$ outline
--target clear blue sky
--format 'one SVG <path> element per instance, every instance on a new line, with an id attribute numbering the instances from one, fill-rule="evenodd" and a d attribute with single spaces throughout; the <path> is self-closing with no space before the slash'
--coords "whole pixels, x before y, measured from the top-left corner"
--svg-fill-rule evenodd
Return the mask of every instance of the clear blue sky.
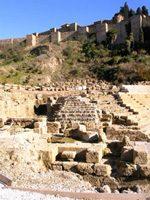
<path id="1" fill-rule="evenodd" d="M 70 23 L 76 22 L 82 26 L 91 24 L 95 21 L 106 19 L 111 19 L 115 13 L 119 12 L 121 6 L 123 6 L 126 1 L 122 0 L 0 0 L 0 39 L 13 38 L 24 37 L 28 34 L 35 32 L 42 32 L 54 27 L 59 28 L 63 24 L 67 22 Z M 139 7 L 141 7 L 144 5 L 148 8 L 150 13 L 150 0 L 128 0 L 127 2 L 129 7 L 135 10 Z"/>

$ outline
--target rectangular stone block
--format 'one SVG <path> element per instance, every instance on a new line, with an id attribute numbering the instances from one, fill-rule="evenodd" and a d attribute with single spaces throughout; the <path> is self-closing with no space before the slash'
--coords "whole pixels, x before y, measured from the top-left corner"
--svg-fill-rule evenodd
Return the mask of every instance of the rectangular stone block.
<path id="1" fill-rule="evenodd" d="M 148 160 L 148 154 L 147 147 L 145 145 L 142 145 L 138 146 L 134 146 L 133 151 L 133 160 L 134 164 L 147 164 Z"/>
<path id="2" fill-rule="evenodd" d="M 47 132 L 50 133 L 59 133 L 60 132 L 61 124 L 58 122 L 48 122 L 47 125 Z"/>
<path id="3" fill-rule="evenodd" d="M 42 127 L 42 123 L 40 122 L 35 122 L 34 124 L 34 128 L 41 128 Z"/>
<path id="4" fill-rule="evenodd" d="M 100 163 L 100 162 L 102 158 L 103 153 L 102 155 L 103 148 L 101 146 L 95 147 L 96 146 L 92 147 L 91 146 L 88 150 L 87 148 L 86 157 L 86 162 L 89 163 Z"/>
<path id="5" fill-rule="evenodd" d="M 121 153 L 121 160 L 125 161 L 129 161 L 133 162 L 133 147 L 131 146 L 124 146 Z"/>
<path id="6" fill-rule="evenodd" d="M 63 160 L 72 161 L 75 159 L 76 153 L 75 151 L 64 151 L 61 153 L 61 157 Z"/>
<path id="7" fill-rule="evenodd" d="M 110 176 L 111 172 L 111 166 L 110 165 L 102 164 L 95 164 L 94 167 L 94 173 L 99 176 Z"/>

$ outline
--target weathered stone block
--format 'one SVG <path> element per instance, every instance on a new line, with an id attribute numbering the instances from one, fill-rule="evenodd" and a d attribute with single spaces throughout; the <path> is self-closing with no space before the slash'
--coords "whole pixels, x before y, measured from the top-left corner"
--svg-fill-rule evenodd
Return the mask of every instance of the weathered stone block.
<path id="1" fill-rule="evenodd" d="M 76 172 L 76 167 L 78 164 L 78 162 L 63 162 L 63 168 L 65 171 L 69 171 Z"/>
<path id="2" fill-rule="evenodd" d="M 58 122 L 48 122 L 47 125 L 47 132 L 50 133 L 59 133 L 61 126 L 62 125 Z"/>
<path id="3" fill-rule="evenodd" d="M 137 165 L 133 164 L 129 164 L 124 162 L 118 162 L 117 165 L 117 172 L 119 176 L 127 176 L 125 177 L 131 176 L 135 176 L 133 177 L 138 176 L 138 170 Z"/>
<path id="4" fill-rule="evenodd" d="M 86 162 L 89 163 L 100 163 L 100 162 L 102 158 L 102 154 L 103 156 L 102 152 L 103 150 L 102 146 L 97 146 L 99 147 L 93 146 L 95 147 L 89 147 L 91 148 L 87 149 L 86 156 Z"/>
<path id="5" fill-rule="evenodd" d="M 125 161 L 129 161 L 133 162 L 133 147 L 131 146 L 124 146 L 121 153 L 121 160 Z"/>
<path id="6" fill-rule="evenodd" d="M 134 164 L 147 164 L 148 160 L 148 154 L 147 147 L 145 145 L 142 145 L 138 146 L 134 146 L 133 151 L 133 160 Z"/>
<path id="7" fill-rule="evenodd" d="M 93 164 L 85 163 L 78 163 L 78 165 L 76 167 L 77 172 L 82 175 L 88 174 L 92 174 L 93 172 Z"/>
<path id="8" fill-rule="evenodd" d="M 35 122 L 34 124 L 34 128 L 41 128 L 43 126 L 42 122 Z"/>
<path id="9" fill-rule="evenodd" d="M 94 169 L 94 173 L 99 176 L 110 176 L 111 172 L 111 166 L 110 165 L 102 164 L 95 164 Z"/>
<path id="10" fill-rule="evenodd" d="M 39 153 L 39 160 L 41 160 L 43 165 L 48 169 L 49 168 L 51 168 L 51 163 L 54 163 L 56 161 L 56 157 L 58 153 L 58 147 L 56 146 L 51 146 L 51 149 L 47 150 L 49 151 L 44 150 L 40 150 Z"/>
<path id="11" fill-rule="evenodd" d="M 140 175 L 143 177 L 150 177 L 150 167 L 147 163 L 147 165 L 140 165 Z"/>
<path id="12" fill-rule="evenodd" d="M 76 155 L 76 152 L 74 151 L 63 151 L 61 154 L 61 158 L 64 160 L 73 161 Z"/>
<path id="13" fill-rule="evenodd" d="M 86 126 L 85 125 L 81 125 L 81 123 L 78 127 L 78 130 L 82 132 L 86 132 Z"/>

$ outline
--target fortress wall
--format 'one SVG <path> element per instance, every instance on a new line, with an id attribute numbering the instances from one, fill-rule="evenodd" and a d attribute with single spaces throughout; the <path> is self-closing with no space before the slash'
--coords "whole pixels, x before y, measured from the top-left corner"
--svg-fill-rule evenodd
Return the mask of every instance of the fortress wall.
<path id="1" fill-rule="evenodd" d="M 46 35 L 50 35 L 51 31 L 50 33 L 50 29 L 49 31 L 42 32 L 38 34 L 39 36 Z"/>
<path id="2" fill-rule="evenodd" d="M 51 42 L 57 41 L 60 42 L 61 40 L 61 32 L 57 31 L 58 32 L 52 32 L 51 35 Z"/>
<path id="3" fill-rule="evenodd" d="M 45 34 L 47 35 L 39 35 L 36 40 L 37 42 L 38 43 L 39 43 L 48 38 L 49 40 L 50 36 L 50 33 L 49 35 Z"/>
<path id="4" fill-rule="evenodd" d="M 71 24 L 70 25 L 70 31 L 77 31 L 78 29 L 78 24 L 77 23 L 73 23 Z"/>
<path id="5" fill-rule="evenodd" d="M 4 49 L 6 47 L 12 47 L 13 45 L 13 39 L 7 39 L 3 40 L 0 40 L 0 50 Z"/>
<path id="6" fill-rule="evenodd" d="M 108 30 L 108 24 L 104 23 L 106 24 L 97 24 L 96 27 L 96 34 L 97 42 L 100 43 L 105 40 L 106 40 L 106 33 Z"/>
<path id="7" fill-rule="evenodd" d="M 136 15 L 132 17 L 131 18 L 131 32 L 133 32 L 133 34 L 135 41 L 137 41 L 138 43 L 139 39 L 139 30 L 142 26 L 142 16 L 140 15 Z"/>
<path id="8" fill-rule="evenodd" d="M 28 35 L 26 37 L 26 46 L 35 46 L 36 44 L 36 36 L 32 34 Z"/>
<path id="9" fill-rule="evenodd" d="M 87 39 L 88 37 L 89 27 L 85 26 L 86 27 L 78 27 L 78 40 Z"/>
<path id="10" fill-rule="evenodd" d="M 147 18 L 143 18 L 143 27 L 150 26 L 150 16 L 145 17 Z"/>
<path id="11" fill-rule="evenodd" d="M 127 37 L 126 26 L 125 25 L 129 22 L 125 21 L 124 23 L 113 24 L 109 25 L 109 30 L 113 28 L 117 30 L 118 30 L 117 39 L 116 37 L 115 44 L 120 44 L 124 43 Z"/>
<path id="12" fill-rule="evenodd" d="M 70 31 L 68 32 L 62 32 L 61 35 L 61 41 L 62 41 L 70 37 L 75 37 L 76 35 L 76 31 Z"/>
<path id="13" fill-rule="evenodd" d="M 57 29 L 61 32 L 69 32 L 70 30 L 70 26 L 66 27 L 63 27 L 59 29 Z"/>
<path id="14" fill-rule="evenodd" d="M 96 28 L 94 24 L 92 25 L 90 25 L 88 26 L 89 30 L 89 34 L 93 34 L 96 33 Z"/>
<path id="15" fill-rule="evenodd" d="M 18 44 L 23 42 L 27 39 L 25 37 L 23 38 L 17 38 L 13 39 L 13 44 Z"/>

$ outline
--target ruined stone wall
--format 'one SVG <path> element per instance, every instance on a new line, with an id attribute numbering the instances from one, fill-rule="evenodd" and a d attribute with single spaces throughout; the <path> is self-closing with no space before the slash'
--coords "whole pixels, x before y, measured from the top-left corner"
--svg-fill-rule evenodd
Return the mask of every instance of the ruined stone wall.
<path id="1" fill-rule="evenodd" d="M 35 46 L 36 44 L 36 36 L 32 34 L 28 35 L 26 37 L 26 46 Z"/>
<path id="2" fill-rule="evenodd" d="M 146 16 L 148 17 L 143 17 L 143 27 L 150 26 L 150 16 Z"/>
<path id="3" fill-rule="evenodd" d="M 0 50 L 1 50 L 6 47 L 12 47 L 13 45 L 13 39 L 8 39 L 4 40 L 0 40 Z"/>
<path id="4" fill-rule="evenodd" d="M 127 21 L 123 21 L 123 22 L 116 24 L 111 24 L 107 26 L 109 26 L 109 30 L 113 28 L 117 30 L 118 30 L 117 39 L 116 37 L 115 44 L 119 44 L 124 43 L 127 37 L 126 26 L 126 24 L 130 23 Z"/>
<path id="5" fill-rule="evenodd" d="M 60 42 L 61 40 L 61 32 L 57 31 L 58 32 L 52 32 L 51 35 L 51 42 L 57 41 Z"/>
<path id="6" fill-rule="evenodd" d="M 108 24 L 104 23 L 106 24 L 97 24 L 96 27 L 97 33 L 96 34 L 97 42 L 100 43 L 105 40 L 106 40 L 106 33 L 108 30 Z"/>
<path id="7" fill-rule="evenodd" d="M 89 30 L 89 34 L 93 34 L 96 33 L 96 28 L 94 24 L 89 26 L 88 25 Z"/>
<path id="8" fill-rule="evenodd" d="M 13 45 L 19 44 L 23 42 L 25 42 L 26 38 L 25 37 L 23 38 L 17 38 L 13 39 Z"/>
<path id="9" fill-rule="evenodd" d="M 86 27 L 78 27 L 78 40 L 87 39 L 88 37 L 89 27 L 85 26 Z"/>
<path id="10" fill-rule="evenodd" d="M 69 38 L 70 37 L 75 37 L 76 36 L 76 32 L 74 31 L 70 31 L 68 32 L 62 32 L 61 35 L 61 41 L 62 41 Z"/>
<path id="11" fill-rule="evenodd" d="M 50 35 L 44 34 L 46 35 L 39 35 L 36 39 L 36 43 L 40 43 L 45 40 L 47 39 L 50 40 Z"/>
<path id="12" fill-rule="evenodd" d="M 131 17 L 131 32 L 133 32 L 133 34 L 135 41 L 137 41 L 138 43 L 139 39 L 139 31 L 142 26 L 142 16 L 138 15 L 134 15 L 136 16 Z"/>

